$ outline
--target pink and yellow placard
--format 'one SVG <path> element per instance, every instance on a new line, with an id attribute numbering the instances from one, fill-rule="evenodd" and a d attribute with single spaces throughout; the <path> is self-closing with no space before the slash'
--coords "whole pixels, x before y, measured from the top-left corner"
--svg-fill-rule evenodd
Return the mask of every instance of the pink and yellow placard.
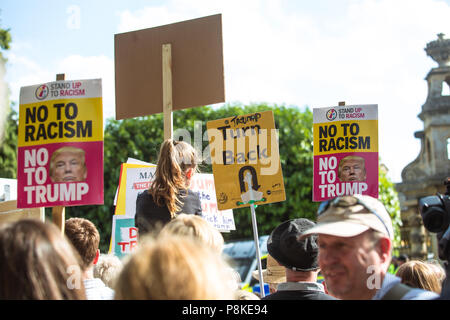
<path id="1" fill-rule="evenodd" d="M 339 196 L 357 194 L 363 194 L 378 198 L 378 105 L 354 105 L 325 108 L 313 108 L 314 159 L 313 188 L 313 201 L 322 201 Z"/>
<path id="2" fill-rule="evenodd" d="M 17 208 L 65 206 L 103 204 L 103 123 L 101 78 L 91 80 L 58 81 L 21 88 L 20 96 L 18 144 L 18 170 L 17 174 L 18 184 Z"/>

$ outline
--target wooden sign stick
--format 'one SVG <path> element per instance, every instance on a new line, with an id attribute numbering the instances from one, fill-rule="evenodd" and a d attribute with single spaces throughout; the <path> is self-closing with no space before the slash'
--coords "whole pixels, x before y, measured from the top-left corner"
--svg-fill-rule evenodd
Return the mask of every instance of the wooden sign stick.
<path id="1" fill-rule="evenodd" d="M 162 44 L 162 69 L 163 103 L 164 125 L 164 140 L 172 139 L 173 135 L 173 116 L 172 111 L 173 107 L 172 86 L 172 65 L 171 44 Z"/>
<path id="2" fill-rule="evenodd" d="M 62 234 L 64 234 L 65 220 L 65 207 L 63 206 L 54 206 L 56 207 L 52 207 L 52 222 L 61 230 Z M 56 76 L 56 80 L 59 81 L 65 80 L 65 74 L 57 74 Z"/>
<path id="3" fill-rule="evenodd" d="M 345 101 L 340 101 L 342 102 L 338 102 L 338 106 L 345 106 Z"/>

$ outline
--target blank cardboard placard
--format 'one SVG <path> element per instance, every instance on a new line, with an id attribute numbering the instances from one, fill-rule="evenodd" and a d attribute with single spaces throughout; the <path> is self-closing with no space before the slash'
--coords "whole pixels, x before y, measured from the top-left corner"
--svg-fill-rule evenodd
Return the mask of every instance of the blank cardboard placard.
<path id="1" fill-rule="evenodd" d="M 172 80 L 173 110 L 177 110 L 187 108 L 223 102 L 225 101 L 221 14 L 130 32 L 115 35 L 115 68 L 116 120 L 159 113 L 163 113 L 162 62 L 162 45 L 170 42 L 172 49 Z"/>

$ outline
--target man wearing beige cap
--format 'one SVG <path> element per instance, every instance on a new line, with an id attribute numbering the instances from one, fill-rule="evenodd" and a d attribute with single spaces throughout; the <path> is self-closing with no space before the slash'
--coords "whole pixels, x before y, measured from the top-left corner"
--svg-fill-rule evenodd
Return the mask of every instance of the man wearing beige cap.
<path id="1" fill-rule="evenodd" d="M 369 196 L 359 195 L 338 197 L 324 202 L 319 206 L 318 213 L 317 225 L 303 233 L 299 238 L 304 238 L 313 234 L 318 234 L 319 255 L 318 260 L 329 293 L 338 298 L 349 300 L 366 300 L 371 299 L 375 300 L 398 299 L 410 300 L 415 299 L 431 299 L 438 298 L 437 294 L 419 289 L 412 289 L 400 283 L 400 278 L 393 276 L 387 272 L 391 259 L 393 232 L 392 223 L 389 215 L 381 202 Z"/>

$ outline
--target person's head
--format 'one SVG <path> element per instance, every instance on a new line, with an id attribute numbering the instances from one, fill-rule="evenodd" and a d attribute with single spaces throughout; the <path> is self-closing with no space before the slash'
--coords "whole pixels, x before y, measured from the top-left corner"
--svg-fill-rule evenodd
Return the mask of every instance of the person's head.
<path id="1" fill-rule="evenodd" d="M 57 299 L 72 300 L 85 299 L 84 286 L 81 280 L 80 259 L 74 248 L 62 235 L 60 230 L 54 225 L 42 222 L 36 219 L 26 219 L 2 225 L 0 231 L 0 299 L 37 300 Z M 76 279 L 70 279 L 80 276 Z"/>
<path id="2" fill-rule="evenodd" d="M 408 255 L 404 254 L 402 254 L 397 258 L 397 262 L 398 266 L 400 266 L 409 261 L 409 259 Z"/>
<path id="3" fill-rule="evenodd" d="M 441 281 L 441 273 L 437 272 L 435 268 L 429 264 L 421 261 L 416 260 L 412 260 L 404 263 L 397 269 L 396 276 L 401 277 L 401 282 L 411 287 L 416 288 L 420 288 L 426 290 L 435 292 L 439 294 L 441 293 L 442 282 Z"/>
<path id="4" fill-rule="evenodd" d="M 176 197 L 180 189 L 185 189 L 189 186 L 189 182 L 197 168 L 197 154 L 194 148 L 188 143 L 181 141 L 175 141 L 171 139 L 167 139 L 162 144 L 160 150 L 155 174 L 155 178 L 149 191 L 152 195 L 156 203 L 161 206 L 166 205 L 173 218 L 180 207 L 180 200 Z"/>
<path id="5" fill-rule="evenodd" d="M 338 168 L 338 176 L 341 181 L 366 181 L 366 174 L 365 161 L 363 157 L 357 156 L 348 156 L 341 159 Z"/>
<path id="6" fill-rule="evenodd" d="M 231 277 L 228 266 L 219 254 L 197 239 L 190 237 L 175 235 L 166 235 L 155 238 L 144 237 L 138 249 L 133 253 L 125 264 L 114 289 L 116 293 L 115 298 L 119 300 L 139 300 L 143 299 L 152 300 L 227 300 L 234 299 L 234 289 L 231 284 L 235 281 Z"/>
<path id="7" fill-rule="evenodd" d="M 287 281 L 293 281 L 289 278 L 295 276 L 299 278 L 301 274 L 305 278 L 316 277 L 319 270 L 317 258 L 318 254 L 317 235 L 312 235 L 299 240 L 299 237 L 302 233 L 315 226 L 315 223 L 305 218 L 299 218 L 286 221 L 277 226 L 271 233 L 267 242 L 267 248 L 270 255 L 281 265 L 285 267 Z"/>
<path id="8" fill-rule="evenodd" d="M 50 165 L 49 172 L 50 178 L 52 182 L 73 182 L 82 181 L 86 180 L 87 174 L 87 170 L 85 162 L 85 151 L 80 148 L 70 146 L 66 146 L 58 149 L 54 151 L 50 159 Z"/>
<path id="9" fill-rule="evenodd" d="M 426 262 L 434 271 L 438 278 L 442 285 L 446 277 L 446 272 L 442 266 L 441 266 L 437 260 L 430 260 Z"/>
<path id="10" fill-rule="evenodd" d="M 76 249 L 78 252 L 82 260 L 82 269 L 85 270 L 93 266 L 97 262 L 99 255 L 99 251 L 100 235 L 95 225 L 90 221 L 86 219 L 82 218 L 71 218 L 65 221 L 65 235 Z"/>
<path id="11" fill-rule="evenodd" d="M 172 220 L 162 228 L 161 233 L 163 234 L 168 233 L 194 237 L 202 241 L 207 245 L 219 253 L 221 253 L 223 249 L 224 241 L 223 237 L 219 231 L 208 223 L 207 221 L 199 216 L 194 215 L 190 214 L 178 214 L 176 218 Z"/>
<path id="12" fill-rule="evenodd" d="M 276 292 L 279 283 L 283 283 L 286 282 L 286 271 L 285 267 L 280 264 L 269 254 L 267 254 L 266 269 L 262 270 L 262 275 L 265 283 L 269 284 L 270 293 Z M 259 274 L 258 269 L 252 272 L 252 277 L 259 281 Z"/>
<path id="13" fill-rule="evenodd" d="M 114 287 L 116 280 L 122 269 L 123 265 L 122 261 L 118 257 L 113 254 L 100 254 L 98 261 L 94 267 L 94 277 L 102 280 L 105 284 L 107 286 L 111 288 Z"/>
<path id="14" fill-rule="evenodd" d="M 391 218 L 381 202 L 369 196 L 355 195 L 336 198 L 322 203 L 319 207 L 318 213 L 317 226 L 305 232 L 301 237 L 318 234 L 319 254 L 319 265 L 326 282 L 328 291 L 334 296 L 341 299 L 370 299 L 380 287 L 391 261 L 391 255 L 393 232 Z"/>

